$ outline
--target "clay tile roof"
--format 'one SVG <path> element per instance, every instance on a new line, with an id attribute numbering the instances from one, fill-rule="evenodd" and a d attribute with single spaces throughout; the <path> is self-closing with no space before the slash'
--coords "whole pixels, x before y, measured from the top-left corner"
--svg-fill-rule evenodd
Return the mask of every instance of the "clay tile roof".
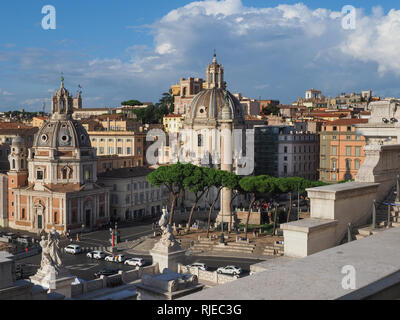
<path id="1" fill-rule="evenodd" d="M 182 118 L 183 115 L 179 114 L 169 114 L 164 117 L 166 118 Z"/>
<path id="2" fill-rule="evenodd" d="M 124 178 L 141 177 L 146 176 L 150 173 L 154 171 L 155 170 L 147 167 L 132 167 L 130 168 L 123 168 L 115 169 L 105 172 L 98 174 L 99 179 L 100 178 L 109 178 L 113 179 L 113 178 L 117 179 Z"/>
<path id="3" fill-rule="evenodd" d="M 351 119 L 341 119 L 329 122 L 327 125 L 350 125 L 355 124 L 368 123 L 368 119 L 361 119 L 353 118 Z"/>

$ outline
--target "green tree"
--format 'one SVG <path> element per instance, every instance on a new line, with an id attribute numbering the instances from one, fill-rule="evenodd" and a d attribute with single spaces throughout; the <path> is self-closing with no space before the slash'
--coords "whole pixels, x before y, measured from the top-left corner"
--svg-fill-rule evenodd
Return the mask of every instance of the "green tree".
<path id="1" fill-rule="evenodd" d="M 237 197 L 238 196 L 243 193 L 243 191 L 240 185 L 240 182 L 242 178 L 234 173 L 227 173 L 226 177 L 225 178 L 225 183 L 226 187 L 230 189 L 232 192 L 232 197 L 230 203 L 231 212 L 229 225 L 228 226 L 228 231 L 229 233 L 232 229 L 232 225 L 233 221 L 232 222 L 233 216 L 232 214 L 233 210 L 233 203 L 234 201 Z"/>
<path id="2" fill-rule="evenodd" d="M 183 183 L 185 190 L 188 190 L 194 194 L 195 199 L 191 208 L 190 214 L 188 220 L 187 231 L 190 231 L 191 224 L 193 215 L 198 203 L 203 196 L 208 190 L 207 173 L 205 168 L 197 166 L 190 164 L 186 164 L 187 168 L 194 167 L 190 170 L 186 170 L 185 177 Z"/>
<path id="3" fill-rule="evenodd" d="M 280 110 L 279 107 L 274 105 L 268 104 L 267 106 L 263 108 L 262 113 L 262 114 L 267 115 L 279 115 Z"/>
<path id="4" fill-rule="evenodd" d="M 204 168 L 206 174 L 207 192 L 207 199 L 209 194 L 213 187 L 217 188 L 216 189 L 216 195 L 209 205 L 210 205 L 208 219 L 207 236 L 208 238 L 209 234 L 211 223 L 211 216 L 214 209 L 215 205 L 219 198 L 221 192 L 223 188 L 226 184 L 226 181 L 228 172 L 216 169 L 210 168 Z"/>
<path id="5" fill-rule="evenodd" d="M 250 195 L 250 202 L 246 220 L 245 229 L 245 237 L 247 238 L 249 220 L 250 220 L 251 211 L 257 198 L 257 194 L 269 192 L 274 192 L 276 188 L 275 178 L 265 175 L 255 176 L 242 178 L 240 181 L 240 185 L 243 191 L 244 192 Z"/>
<path id="6" fill-rule="evenodd" d="M 177 163 L 170 166 L 162 166 L 158 168 L 147 176 L 147 180 L 154 186 L 161 187 L 163 184 L 168 190 L 170 195 L 171 203 L 170 208 L 171 206 L 169 221 L 170 224 L 172 224 L 173 219 L 177 200 L 182 191 L 184 191 L 184 185 L 185 173 L 188 169 L 185 170 L 185 164 Z"/>
<path id="7" fill-rule="evenodd" d="M 134 100 L 130 100 L 121 102 L 121 105 L 124 106 L 138 106 L 143 104 L 138 100 L 132 99 Z"/>

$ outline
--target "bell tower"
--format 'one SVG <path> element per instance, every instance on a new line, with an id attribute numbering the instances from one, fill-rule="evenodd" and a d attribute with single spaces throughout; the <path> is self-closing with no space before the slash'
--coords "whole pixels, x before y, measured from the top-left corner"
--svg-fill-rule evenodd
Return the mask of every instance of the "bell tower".
<path id="1" fill-rule="evenodd" d="M 24 141 L 19 135 L 18 137 L 14 138 L 12 142 L 10 156 L 9 154 L 10 170 L 8 173 L 9 177 L 14 177 L 14 184 L 10 187 L 16 188 L 27 185 L 28 168 L 27 170 L 27 159 L 28 151 Z M 11 182 L 10 178 L 8 182 Z"/>
<path id="2" fill-rule="evenodd" d="M 59 89 L 56 93 L 52 98 L 52 103 L 51 108 L 52 118 L 62 118 L 69 117 L 73 112 L 73 105 L 74 103 L 73 98 L 69 93 L 64 87 L 64 78 L 65 77 L 61 76 L 61 84 Z"/>
<path id="3" fill-rule="evenodd" d="M 10 156 L 9 154 L 10 170 L 8 173 L 8 200 L 9 208 L 8 212 L 9 216 L 9 221 L 13 221 L 16 217 L 16 203 L 14 193 L 11 189 L 16 189 L 22 187 L 27 186 L 28 175 L 27 164 L 27 149 L 24 140 L 18 135 L 12 142 Z"/>
<path id="4" fill-rule="evenodd" d="M 214 51 L 214 55 L 212 63 L 208 65 L 206 72 L 206 88 L 209 89 L 216 88 L 220 88 L 225 89 L 224 74 L 224 70 L 222 65 L 217 62 L 216 54 Z"/>

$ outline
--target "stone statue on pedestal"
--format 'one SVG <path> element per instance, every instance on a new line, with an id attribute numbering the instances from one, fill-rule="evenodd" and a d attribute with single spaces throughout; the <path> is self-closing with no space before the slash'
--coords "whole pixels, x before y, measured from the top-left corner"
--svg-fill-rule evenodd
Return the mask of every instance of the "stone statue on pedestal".
<path id="1" fill-rule="evenodd" d="M 177 272 L 177 263 L 182 261 L 185 255 L 185 250 L 183 250 L 178 242 L 175 238 L 171 225 L 169 223 L 169 214 L 167 209 L 162 209 L 163 213 L 159 221 L 159 225 L 162 231 L 161 239 L 155 244 L 153 248 L 150 252 L 153 258 L 153 263 L 159 263 L 159 271 L 163 272 L 164 269 L 168 269 L 172 271 Z"/>
<path id="2" fill-rule="evenodd" d="M 31 282 L 52 290 L 56 289 L 58 283 L 60 279 L 68 279 L 72 277 L 69 272 L 63 265 L 61 257 L 60 240 L 60 236 L 54 227 L 47 237 L 43 236 L 41 238 L 40 244 L 42 248 L 42 253 L 41 264 L 39 269 L 35 275 L 30 278 Z"/>
<path id="3" fill-rule="evenodd" d="M 42 248 L 42 256 L 41 265 L 39 270 L 43 270 L 47 269 L 47 266 L 51 266 L 55 268 L 57 273 L 64 269 L 63 264 L 61 259 L 60 240 L 60 236 L 54 227 L 49 235 L 48 233 L 47 241 L 45 236 L 42 236 L 41 239 L 40 244 Z"/>
<path id="4" fill-rule="evenodd" d="M 162 233 L 160 241 L 156 243 L 156 244 L 153 249 L 165 249 L 165 248 L 178 250 L 182 250 L 180 245 L 176 240 L 171 226 L 169 223 L 169 214 L 167 210 L 168 209 L 162 209 L 163 213 L 159 221 L 159 225 L 162 231 Z"/>

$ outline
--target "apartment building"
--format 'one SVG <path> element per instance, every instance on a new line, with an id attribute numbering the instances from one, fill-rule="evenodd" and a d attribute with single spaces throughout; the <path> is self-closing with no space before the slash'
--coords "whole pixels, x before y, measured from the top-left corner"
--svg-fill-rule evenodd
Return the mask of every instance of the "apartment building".
<path id="1" fill-rule="evenodd" d="M 296 131 L 294 126 L 255 126 L 255 175 L 265 174 L 277 177 L 284 177 L 295 176 L 304 178 L 313 181 L 318 179 L 318 164 L 319 146 L 318 135 L 314 133 Z"/>
<path id="2" fill-rule="evenodd" d="M 131 157 L 135 166 L 141 166 L 144 164 L 145 156 L 145 134 L 141 132 L 127 131 L 89 131 L 88 134 L 89 134 L 92 146 L 97 149 L 97 156 L 102 157 L 106 156 Z"/>
<path id="3" fill-rule="evenodd" d="M 368 119 L 341 119 L 327 123 L 322 126 L 322 130 L 320 134 L 320 180 L 326 182 L 335 182 L 354 179 L 365 159 L 364 147 L 366 143 L 364 137 L 356 135 L 355 129 L 354 125 L 368 122 Z"/>
<path id="4" fill-rule="evenodd" d="M 162 206 L 167 204 L 169 197 L 166 189 L 152 186 L 145 177 L 154 170 L 146 167 L 136 167 L 134 168 L 125 168 L 117 169 L 99 174 L 99 183 L 107 187 L 111 187 L 110 196 L 110 214 L 112 218 L 124 221 L 135 220 L 140 220 L 151 217 L 155 217 L 161 213 Z"/>

